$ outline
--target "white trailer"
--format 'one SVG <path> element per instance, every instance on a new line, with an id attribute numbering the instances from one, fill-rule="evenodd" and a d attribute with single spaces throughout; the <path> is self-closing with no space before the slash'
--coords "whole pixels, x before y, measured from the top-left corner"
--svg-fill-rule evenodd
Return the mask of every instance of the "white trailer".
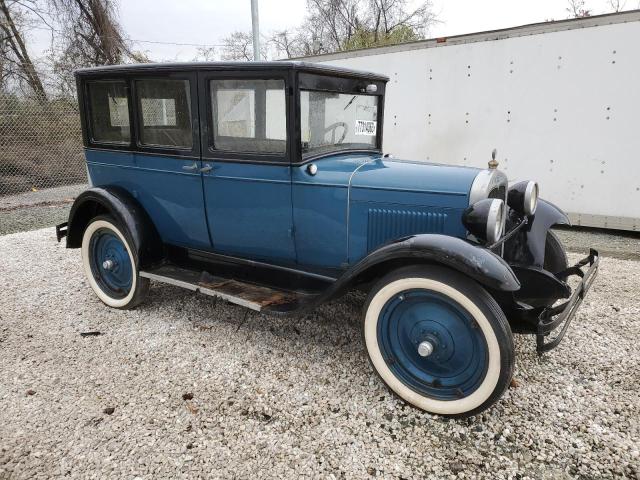
<path id="1" fill-rule="evenodd" d="M 384 128 L 384 151 L 398 157 L 458 165 L 486 166 L 493 148 L 497 148 L 500 167 L 512 181 L 535 178 L 541 185 L 541 195 L 567 211 L 575 225 L 640 231 L 640 10 L 587 18 L 543 23 L 487 32 L 427 40 L 399 45 L 308 57 L 304 60 L 384 73 L 390 77 L 386 98 Z"/>

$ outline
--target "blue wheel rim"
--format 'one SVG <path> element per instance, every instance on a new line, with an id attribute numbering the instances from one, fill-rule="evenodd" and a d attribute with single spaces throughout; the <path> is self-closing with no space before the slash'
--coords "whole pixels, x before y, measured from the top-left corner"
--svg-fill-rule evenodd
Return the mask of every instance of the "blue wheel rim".
<path id="1" fill-rule="evenodd" d="M 421 395 L 440 400 L 457 400 L 471 395 L 482 383 L 486 375 L 489 359 L 487 344 L 483 332 L 469 312 L 451 298 L 434 291 L 417 289 L 401 292 L 389 300 L 381 310 L 377 327 L 377 339 L 385 362 L 394 375 L 407 386 Z M 433 346 L 433 352 L 427 356 L 421 356 L 418 352 L 418 345 L 426 340 Z"/>
<path id="2" fill-rule="evenodd" d="M 105 228 L 97 229 L 93 234 L 90 241 L 89 254 L 91 269 L 95 280 L 103 291 L 113 298 L 119 299 L 127 296 L 131 290 L 133 279 L 133 272 L 130 258 L 125 245 L 113 231 Z"/>

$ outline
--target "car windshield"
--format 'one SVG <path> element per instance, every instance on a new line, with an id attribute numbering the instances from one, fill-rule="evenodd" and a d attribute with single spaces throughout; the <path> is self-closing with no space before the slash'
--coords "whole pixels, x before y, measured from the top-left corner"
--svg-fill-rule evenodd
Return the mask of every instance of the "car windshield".
<path id="1" fill-rule="evenodd" d="M 330 152 L 338 150 L 369 149 L 377 149 L 378 97 L 373 95 L 363 95 L 321 91 L 301 90 L 300 97 L 302 155 L 306 157 Z"/>

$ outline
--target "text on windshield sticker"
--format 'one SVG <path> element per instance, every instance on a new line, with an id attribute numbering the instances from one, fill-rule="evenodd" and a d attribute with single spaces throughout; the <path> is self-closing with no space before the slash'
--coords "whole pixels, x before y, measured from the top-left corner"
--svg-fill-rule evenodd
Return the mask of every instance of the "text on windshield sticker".
<path id="1" fill-rule="evenodd" d="M 355 135 L 376 136 L 377 130 L 377 121 L 360 120 L 356 120 L 355 127 Z"/>

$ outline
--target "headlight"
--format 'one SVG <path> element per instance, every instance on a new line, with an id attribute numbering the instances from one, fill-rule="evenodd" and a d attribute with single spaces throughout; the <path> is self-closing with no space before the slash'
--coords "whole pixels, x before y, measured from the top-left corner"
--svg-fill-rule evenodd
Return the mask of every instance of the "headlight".
<path id="1" fill-rule="evenodd" d="M 522 215 L 534 215 L 537 207 L 539 188 L 537 183 L 533 181 L 525 181 L 514 184 L 508 191 L 507 203 L 511 208 Z"/>
<path id="2" fill-rule="evenodd" d="M 475 236 L 489 243 L 493 243 L 499 240 L 503 233 L 505 222 L 505 206 L 503 200 L 499 199 L 485 199 L 477 202 L 466 209 L 463 215 L 463 223 L 468 230 Z"/>

